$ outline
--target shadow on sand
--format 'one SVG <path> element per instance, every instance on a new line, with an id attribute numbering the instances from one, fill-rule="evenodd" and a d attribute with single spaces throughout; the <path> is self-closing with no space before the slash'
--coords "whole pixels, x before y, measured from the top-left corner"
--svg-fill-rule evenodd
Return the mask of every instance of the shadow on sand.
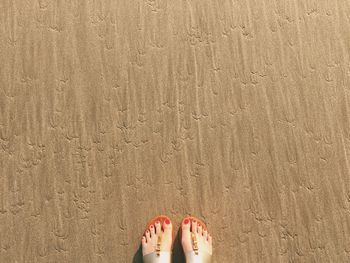
<path id="1" fill-rule="evenodd" d="M 180 229 L 175 236 L 173 251 L 172 252 L 172 262 L 175 263 L 181 263 L 185 262 L 184 254 L 182 249 L 180 240 L 179 239 L 180 235 L 179 234 Z M 133 258 L 132 263 L 143 263 L 142 258 L 142 249 L 141 245 L 140 245 Z"/>

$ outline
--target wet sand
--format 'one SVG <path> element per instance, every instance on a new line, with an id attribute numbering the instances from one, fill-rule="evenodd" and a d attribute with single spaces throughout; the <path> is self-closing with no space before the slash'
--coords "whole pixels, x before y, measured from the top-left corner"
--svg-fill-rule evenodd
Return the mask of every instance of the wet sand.
<path id="1" fill-rule="evenodd" d="M 159 214 L 169 215 L 177 228 L 184 215 L 196 215 L 205 221 L 214 238 L 214 263 L 249 262 L 350 262 L 350 92 L 350 26 L 350 2 L 346 0 L 324 1 L 235 1 L 193 0 L 181 1 L 81 0 L 65 1 L 15 1 L 5 0 L 0 3 L 0 262 L 81 262 L 88 263 L 123 262 L 142 263 L 139 247 L 141 235 L 148 220 Z M 181 262 L 181 247 L 176 243 L 174 252 L 175 262 Z"/>

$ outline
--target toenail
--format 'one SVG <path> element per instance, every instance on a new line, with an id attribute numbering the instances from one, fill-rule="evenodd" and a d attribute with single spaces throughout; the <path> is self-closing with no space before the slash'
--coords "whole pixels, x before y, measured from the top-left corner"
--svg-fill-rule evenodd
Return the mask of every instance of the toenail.
<path id="1" fill-rule="evenodd" d="M 189 222 L 188 218 L 187 220 L 186 218 L 184 221 L 184 224 L 188 224 Z"/>
<path id="2" fill-rule="evenodd" d="M 151 225 L 150 228 L 153 228 L 153 225 Z"/>
<path id="3" fill-rule="evenodd" d="M 148 229 L 146 232 L 147 233 L 149 233 Z"/>
<path id="4" fill-rule="evenodd" d="M 159 224 L 161 222 L 157 221 L 156 220 L 156 224 Z"/>
<path id="5" fill-rule="evenodd" d="M 170 220 L 168 219 L 166 219 L 165 222 L 167 225 L 170 224 Z"/>
<path id="6" fill-rule="evenodd" d="M 194 223 L 196 223 L 196 220 L 191 221 Z"/>

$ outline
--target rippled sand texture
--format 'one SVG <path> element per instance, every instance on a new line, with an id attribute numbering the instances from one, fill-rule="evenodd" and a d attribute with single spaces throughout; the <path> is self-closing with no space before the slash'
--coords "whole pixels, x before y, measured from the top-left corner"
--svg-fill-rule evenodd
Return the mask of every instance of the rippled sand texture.
<path id="1" fill-rule="evenodd" d="M 277 0 L 170 0 L 166 1 L 98 0 L 49 1 L 1 0 L 0 8 L 0 263 L 44 262 L 100 263 L 111 262 L 141 263 L 140 238 L 147 221 L 158 214 L 168 214 L 177 228 L 184 215 L 195 215 L 206 221 L 215 241 L 215 263 L 254 262 L 350 262 L 350 2 L 346 0 L 325 1 Z M 181 262 L 182 255 L 178 242 L 174 252 L 175 262 Z"/>

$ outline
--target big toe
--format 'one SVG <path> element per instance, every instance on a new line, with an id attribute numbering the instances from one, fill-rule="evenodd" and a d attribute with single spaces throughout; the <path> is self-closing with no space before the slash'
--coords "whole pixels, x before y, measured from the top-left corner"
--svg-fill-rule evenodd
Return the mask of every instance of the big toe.
<path id="1" fill-rule="evenodd" d="M 173 227 L 170 219 L 165 219 L 164 222 L 163 226 L 164 232 L 164 234 L 169 236 L 170 238 L 172 234 L 172 231 Z"/>
<path id="2" fill-rule="evenodd" d="M 190 220 L 187 218 L 185 218 L 182 223 L 182 234 L 188 234 L 189 236 L 190 232 Z"/>
<path id="3" fill-rule="evenodd" d="M 186 234 L 187 231 L 190 232 L 191 225 L 190 224 L 190 220 L 187 218 L 186 218 L 182 221 L 182 225 L 181 227 L 183 235 L 185 231 Z"/>
<path id="4" fill-rule="evenodd" d="M 182 233 L 182 238 L 181 242 L 185 253 L 192 250 L 191 235 L 191 227 L 190 220 L 187 218 L 185 218 L 182 223 L 181 229 Z"/>

